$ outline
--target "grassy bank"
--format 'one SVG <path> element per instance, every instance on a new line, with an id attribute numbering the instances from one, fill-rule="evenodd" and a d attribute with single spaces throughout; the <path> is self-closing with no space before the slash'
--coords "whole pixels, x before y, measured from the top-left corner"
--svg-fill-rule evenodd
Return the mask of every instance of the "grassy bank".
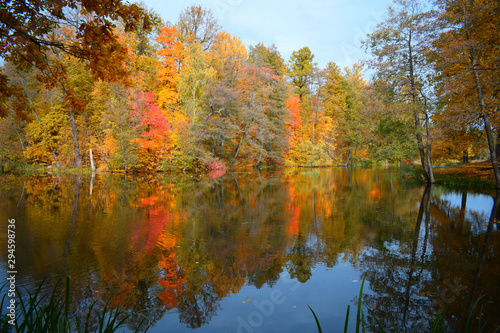
<path id="1" fill-rule="evenodd" d="M 434 167 L 434 175 L 436 183 L 454 189 L 494 189 L 496 185 L 492 166 L 490 161 L 484 161 L 486 162 L 481 162 Z M 413 182 L 424 182 L 424 177 L 420 166 L 405 166 L 400 169 L 400 173 L 402 177 Z"/>

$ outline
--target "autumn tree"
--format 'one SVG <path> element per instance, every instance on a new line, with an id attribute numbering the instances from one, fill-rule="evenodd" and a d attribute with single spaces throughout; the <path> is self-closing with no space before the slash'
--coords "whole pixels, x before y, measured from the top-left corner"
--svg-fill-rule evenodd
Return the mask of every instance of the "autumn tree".
<path id="1" fill-rule="evenodd" d="M 184 47 L 183 43 L 179 40 L 178 32 L 175 26 L 171 26 L 162 28 L 161 33 L 157 38 L 157 39 L 163 47 L 156 52 L 161 62 L 161 66 L 158 72 L 158 80 L 160 85 L 159 98 L 159 103 L 164 109 L 172 108 L 179 103 L 180 97 L 177 87 L 177 77 L 181 72 L 185 55 Z"/>
<path id="2" fill-rule="evenodd" d="M 467 0 L 460 0 L 451 2 L 438 1 L 437 19 L 442 30 L 434 44 L 435 50 L 433 57 L 436 69 L 439 75 L 438 92 L 439 97 L 444 106 L 443 112 L 459 120 L 457 125 L 470 127 L 479 126 L 484 128 L 497 185 L 500 189 L 500 173 L 497 160 L 494 135 L 499 133 L 499 105 L 498 92 L 500 78 L 498 50 L 500 43 L 498 36 L 498 30 L 500 23 L 497 13 L 500 8 L 498 2 L 493 1 Z"/>
<path id="3" fill-rule="evenodd" d="M 289 88 L 286 82 L 286 66 L 282 57 L 274 44 L 268 47 L 261 44 L 249 48 L 249 62 L 263 69 L 268 71 L 267 83 L 270 87 L 267 99 L 267 106 L 265 111 L 267 126 L 260 128 L 261 134 L 261 141 L 265 154 L 263 155 L 259 154 L 258 165 L 263 157 L 270 158 L 270 162 L 278 161 L 282 161 L 288 144 L 286 133 L 286 122 L 290 119 L 288 110 L 286 107 L 286 102 Z"/>
<path id="4" fill-rule="evenodd" d="M 210 10 L 205 8 L 200 5 L 192 5 L 184 10 L 179 16 L 179 20 L 177 24 L 177 29 L 178 29 L 181 42 L 186 45 L 195 43 L 199 43 L 202 47 L 203 51 L 207 51 L 215 40 L 221 28 L 218 23 L 213 14 Z"/>
<path id="5" fill-rule="evenodd" d="M 425 179 L 427 183 L 435 183 L 432 167 L 430 128 L 430 109 L 429 86 L 427 79 L 429 72 L 429 65 L 427 57 L 427 51 L 430 46 L 430 41 L 428 20 L 429 14 L 425 12 L 422 4 L 417 0 L 394 0 L 394 6 L 389 6 L 389 17 L 383 22 L 379 24 L 373 33 L 369 34 L 364 44 L 374 57 L 369 63 L 371 67 L 376 70 L 376 79 L 388 82 L 395 88 L 397 99 L 407 105 L 407 111 L 413 113 L 418 149 Z"/>
<path id="6" fill-rule="evenodd" d="M 48 86 L 60 88 L 63 92 L 73 137 L 75 165 L 81 168 L 82 164 L 75 119 L 75 113 L 81 112 L 81 102 L 68 82 L 68 75 L 65 60 L 73 57 L 84 61 L 94 78 L 116 80 L 125 75 L 123 64 L 125 51 L 113 29 L 116 21 L 122 20 L 126 31 L 135 30 L 141 23 L 146 29 L 150 23 L 145 14 L 144 10 L 135 4 L 124 4 L 120 1 L 105 3 L 88 0 L 71 0 L 64 3 L 54 3 L 50 1 L 38 1 L 34 3 L 17 2 L 10 6 L 0 8 L 0 50 L 5 60 L 17 65 L 19 69 L 28 70 L 34 67 L 41 71 L 43 80 Z M 0 93 L 4 95 L 10 92 L 2 86 Z"/>
<path id="7" fill-rule="evenodd" d="M 418 157 L 418 152 L 415 148 L 416 144 L 416 138 L 414 134 L 414 119 L 412 114 L 406 111 L 404 102 L 398 101 L 395 97 L 394 89 L 386 81 L 376 81 L 370 83 L 364 92 L 365 100 L 363 111 L 369 130 L 365 132 L 365 139 L 368 143 L 368 152 L 371 158 L 380 161 L 398 161 L 399 166 L 404 162 L 412 161 Z"/>
<path id="8" fill-rule="evenodd" d="M 94 93 L 95 103 L 101 101 L 102 105 L 100 121 L 103 133 L 102 142 L 103 155 L 108 155 L 112 169 L 134 170 L 137 166 L 138 160 L 138 148 L 140 144 L 138 140 L 141 130 L 139 124 L 141 120 L 140 117 L 132 117 L 131 93 L 129 89 L 117 83 L 103 83 L 99 85 Z"/>
<path id="9" fill-rule="evenodd" d="M 137 124 L 135 130 L 137 130 L 139 135 L 133 142 L 138 144 L 138 160 L 137 164 L 139 168 L 151 171 L 156 170 L 159 163 L 163 161 L 171 151 L 171 127 L 166 117 L 155 103 L 155 97 L 149 92 L 141 92 L 133 96 L 133 100 L 131 116 L 132 120 Z"/>
<path id="10" fill-rule="evenodd" d="M 335 63 L 329 62 L 325 71 L 325 84 L 321 87 L 325 113 L 325 117 L 330 118 L 329 128 L 326 134 L 329 145 L 335 145 L 328 150 L 334 149 L 342 156 L 344 161 L 343 165 L 349 165 L 352 156 L 362 147 L 366 138 L 366 131 L 364 131 L 364 125 L 367 120 L 362 117 L 363 97 L 366 83 L 361 72 L 362 67 L 359 65 L 355 65 L 351 68 L 345 68 L 345 73 L 342 73 L 339 67 Z"/>
<path id="11" fill-rule="evenodd" d="M 314 56 L 311 51 L 308 47 L 304 47 L 296 51 L 292 52 L 289 62 L 289 70 L 288 74 L 295 89 L 295 93 L 299 96 L 302 102 L 305 97 L 309 95 L 309 86 L 313 73 L 314 68 L 316 64 L 313 62 Z"/>
<path id="12" fill-rule="evenodd" d="M 60 93 L 57 91 L 50 91 L 44 87 L 42 83 L 36 78 L 40 73 L 36 70 L 26 72 L 19 70 L 11 63 L 6 63 L 3 67 L 2 73 L 10 84 L 12 93 L 10 97 L 6 97 L 6 102 L 1 104 L 8 112 L 8 118 L 21 120 L 28 126 L 33 120 L 40 126 L 42 126 L 41 118 L 44 117 L 44 114 L 55 107 L 60 109 L 61 102 Z M 44 145 L 30 150 L 30 145 L 26 145 L 27 153 L 26 157 L 28 161 L 36 161 L 31 159 L 30 151 L 36 153 L 39 157 L 44 156 L 43 161 L 50 164 L 50 160 L 45 158 L 48 149 L 56 167 L 60 167 L 59 158 L 59 153 L 54 145 L 58 145 L 57 138 L 52 138 L 53 145 Z M 50 133 L 39 133 L 44 137 L 50 136 Z M 22 128 L 23 133 L 26 134 L 26 128 Z M 30 128 L 36 128 L 35 123 Z"/>
<path id="13" fill-rule="evenodd" d="M 300 102 L 300 98 L 293 95 L 289 95 L 286 101 L 286 106 L 289 114 L 289 118 L 286 124 L 287 134 L 289 144 L 288 149 L 286 153 L 287 161 L 293 165 L 303 165 L 302 157 L 298 152 L 297 147 L 303 138 L 303 135 L 301 131 L 302 127 L 301 107 Z"/>

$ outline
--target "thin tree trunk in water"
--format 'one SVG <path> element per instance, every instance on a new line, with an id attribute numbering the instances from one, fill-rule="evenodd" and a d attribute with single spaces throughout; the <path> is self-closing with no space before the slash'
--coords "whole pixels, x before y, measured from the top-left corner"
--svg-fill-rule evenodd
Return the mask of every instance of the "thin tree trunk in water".
<path id="1" fill-rule="evenodd" d="M 459 222 L 457 230 L 460 234 L 462 231 L 464 226 L 466 209 L 467 209 L 467 192 L 462 192 L 461 207 L 459 215 Z"/>
<path id="2" fill-rule="evenodd" d="M 481 276 L 489 251 L 489 249 L 493 232 L 493 226 L 499 211 L 500 207 L 500 189 L 497 188 L 496 195 L 494 200 L 494 204 L 492 210 L 489 220 L 484 246 L 481 254 L 477 272 L 474 284 L 472 289 L 470 301 L 469 306 L 469 312 L 477 301 L 476 294 L 478 289 Z"/>
<path id="3" fill-rule="evenodd" d="M 80 168 L 82 168 L 82 162 L 79 145 L 78 140 L 76 124 L 75 120 L 74 115 L 70 109 L 68 109 L 68 112 L 71 126 L 72 130 L 72 134 L 74 146 L 74 153 L 75 167 Z"/>
<path id="4" fill-rule="evenodd" d="M 94 180 L 95 178 L 95 173 L 92 173 L 91 177 L 90 186 L 90 195 L 92 195 L 93 191 Z"/>
<path id="5" fill-rule="evenodd" d="M 75 184 L 74 197 L 74 201 L 73 208 L 72 217 L 70 225 L 71 225 L 69 235 L 67 241 L 66 239 L 66 244 L 64 254 L 66 256 L 70 247 L 72 239 L 76 225 L 77 214 L 78 210 L 78 203 L 81 185 L 82 184 L 82 180 L 81 176 L 77 176 Z"/>
<path id="6" fill-rule="evenodd" d="M 230 173 L 234 180 L 237 188 L 238 190 L 239 195 L 241 204 L 243 209 L 244 207 L 244 201 L 240 187 L 238 182 L 237 179 L 232 172 Z"/>
<path id="7" fill-rule="evenodd" d="M 25 188 L 26 184 L 26 181 L 24 181 L 23 185 L 22 192 L 17 205 L 16 204 L 16 208 L 17 206 L 18 208 L 24 195 Z"/>
<path id="8" fill-rule="evenodd" d="M 422 197 L 416 222 L 413 241 L 411 258 L 409 270 L 408 275 L 408 282 L 406 287 L 405 300 L 403 315 L 403 323 L 406 328 L 406 317 L 408 312 L 410 297 L 410 291 L 412 283 L 414 270 L 415 270 L 415 264 L 418 245 L 420 234 L 420 230 L 424 214 L 426 215 L 430 214 L 430 200 L 432 196 L 433 186 L 428 184 L 425 189 Z M 428 216 L 425 217 L 428 218 Z"/>

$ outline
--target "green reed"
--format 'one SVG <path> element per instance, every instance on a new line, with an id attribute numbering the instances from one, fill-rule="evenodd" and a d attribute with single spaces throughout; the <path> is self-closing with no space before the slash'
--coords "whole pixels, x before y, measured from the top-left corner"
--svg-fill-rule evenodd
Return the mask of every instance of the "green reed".
<path id="1" fill-rule="evenodd" d="M 107 333 L 115 332 L 124 326 L 129 315 L 118 307 L 114 308 L 110 306 L 110 298 L 106 302 L 98 301 L 93 302 L 82 320 L 72 315 L 70 311 L 71 300 L 70 289 L 70 279 L 68 276 L 64 290 L 60 288 L 61 283 L 57 283 L 50 293 L 43 292 L 43 288 L 44 282 L 40 283 L 34 292 L 25 291 L 25 296 L 18 288 L 16 291 L 16 303 L 17 301 L 15 325 L 10 324 L 11 318 L 4 314 L 0 321 L 0 332 L 52 333 L 71 333 L 75 332 L 80 333 L 88 333 L 92 332 Z M 147 331 L 150 325 L 148 320 L 145 316 L 134 332 Z M 8 300 L 6 292 L 0 302 L 0 307 L 3 309 Z M 103 308 L 97 308 L 98 302 L 102 302 Z M 0 292 L 5 288 L 0 288 Z"/>

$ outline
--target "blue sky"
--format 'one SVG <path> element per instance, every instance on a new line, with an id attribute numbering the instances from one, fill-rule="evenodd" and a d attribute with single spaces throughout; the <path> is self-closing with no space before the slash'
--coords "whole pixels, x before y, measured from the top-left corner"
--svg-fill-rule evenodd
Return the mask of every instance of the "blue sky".
<path id="1" fill-rule="evenodd" d="M 161 15 L 163 19 L 176 24 L 180 11 L 193 4 L 199 4 L 211 10 L 224 30 L 231 34 L 240 38 L 247 46 L 256 44 L 260 42 L 267 46 L 274 43 L 287 63 L 292 52 L 306 46 L 311 49 L 319 66 L 324 67 L 329 60 L 336 63 L 341 67 L 349 66 L 367 56 L 360 46 L 360 42 L 366 34 L 372 32 L 376 25 L 386 18 L 386 10 L 392 0 L 334 0 L 330 1 L 318 0 L 299 1 L 295 0 L 201 0 L 194 2 L 187 0 L 142 0 L 146 5 Z"/>

